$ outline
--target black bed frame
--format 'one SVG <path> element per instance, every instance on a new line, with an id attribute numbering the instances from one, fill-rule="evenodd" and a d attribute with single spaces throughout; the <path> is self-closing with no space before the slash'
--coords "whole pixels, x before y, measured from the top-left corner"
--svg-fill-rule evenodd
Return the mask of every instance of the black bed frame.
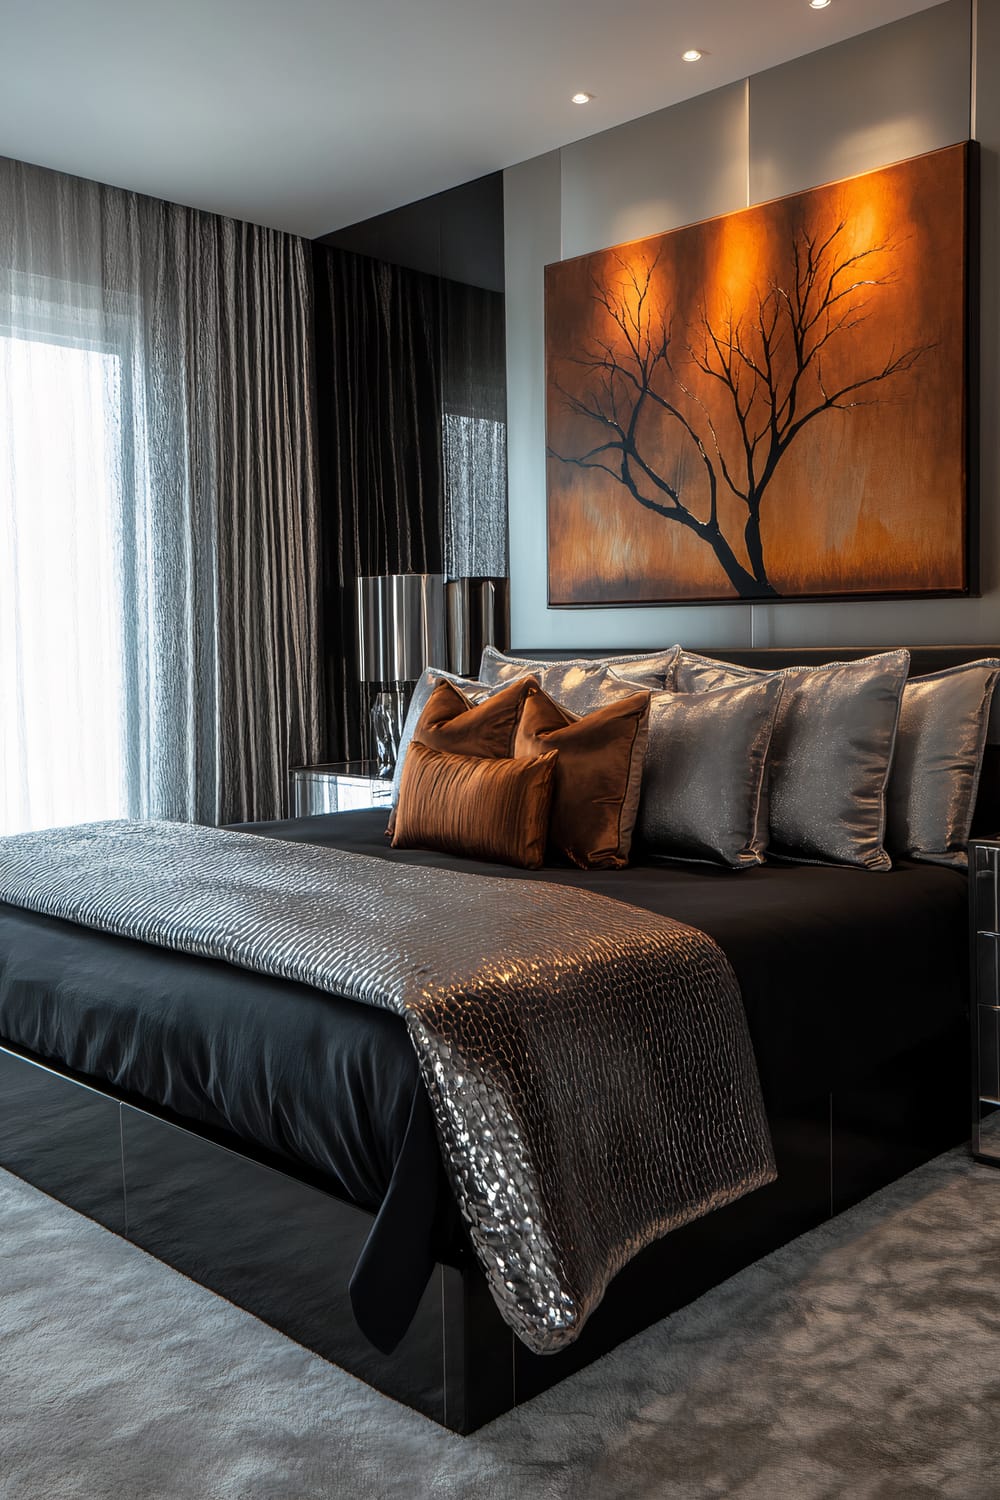
<path id="1" fill-rule="evenodd" d="M 531 1355 L 503 1322 L 471 1253 L 436 1266 L 409 1331 L 391 1356 L 376 1351 L 356 1328 L 348 1296 L 348 1280 L 371 1225 L 371 1215 L 330 1193 L 322 1177 L 73 1074 L 0 1042 L 0 1165 L 118 1233 L 362 1379 L 454 1431 L 468 1433 L 555 1383 L 754 1261 L 968 1136 L 967 1027 L 950 1021 L 940 1032 L 873 1070 L 830 1087 L 804 1069 L 794 1108 L 770 1120 L 780 1172 L 776 1182 L 665 1237 L 635 1258 L 617 1277 L 576 1343 L 560 1355 Z M 1000 653 L 1000 647 L 913 648 L 913 674 Z M 764 667 L 867 654 L 826 649 L 822 652 L 725 651 L 714 654 Z M 987 832 L 1000 790 L 992 759 L 980 800 L 977 831 Z"/>

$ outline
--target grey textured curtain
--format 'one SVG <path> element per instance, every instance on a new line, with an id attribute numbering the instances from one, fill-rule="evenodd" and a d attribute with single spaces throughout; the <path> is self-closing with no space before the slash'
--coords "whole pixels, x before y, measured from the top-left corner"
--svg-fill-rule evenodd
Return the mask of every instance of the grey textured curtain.
<path id="1" fill-rule="evenodd" d="M 107 794 L 128 815 L 220 821 L 277 816 L 284 810 L 288 765 L 316 759 L 324 738 L 319 641 L 311 258 L 308 244 L 294 237 L 0 159 L 0 380 L 0 414 L 6 408 L 9 442 L 0 451 L 0 498 L 12 571 L 22 570 L 21 605 L 0 610 L 0 686 L 7 682 L 5 756 L 21 755 L 21 825 L 55 818 L 41 791 L 32 792 L 30 766 L 57 735 L 64 747 L 96 733 L 87 704 L 45 702 L 44 677 L 61 693 L 31 584 L 46 555 L 78 603 L 64 609 L 59 649 L 74 660 L 73 618 L 89 640 L 87 620 L 98 607 L 112 619 L 100 649 L 80 650 L 79 672 L 103 652 L 108 659 L 93 683 L 120 711 L 116 725 L 103 725 Z M 45 478 L 42 447 L 31 442 L 30 422 L 48 407 L 58 418 L 59 473 Z M 108 513 L 104 598 L 96 597 L 84 535 Z M 87 815 L 87 797 L 80 791 L 72 821 Z M 81 532 L 70 546 L 60 536 L 68 524 Z"/>

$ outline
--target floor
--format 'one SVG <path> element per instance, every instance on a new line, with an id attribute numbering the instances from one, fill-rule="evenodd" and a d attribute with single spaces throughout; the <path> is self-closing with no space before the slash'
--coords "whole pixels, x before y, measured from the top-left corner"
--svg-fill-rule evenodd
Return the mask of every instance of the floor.
<path id="1" fill-rule="evenodd" d="M 0 1497 L 16 1500 L 362 1500 L 652 1500 L 717 1496 L 743 1500 L 995 1500 L 1000 1494 L 1000 1170 L 974 1164 L 960 1151 L 950 1153 L 759 1263 L 570 1380 L 470 1437 L 459 1438 L 395 1404 L 147 1256 L 5 1173 L 0 1178 Z"/>

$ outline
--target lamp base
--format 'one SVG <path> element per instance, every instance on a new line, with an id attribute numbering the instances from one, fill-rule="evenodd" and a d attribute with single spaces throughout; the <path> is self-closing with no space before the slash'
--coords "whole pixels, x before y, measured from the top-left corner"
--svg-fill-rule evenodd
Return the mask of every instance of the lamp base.
<path id="1" fill-rule="evenodd" d="M 409 692 L 406 685 L 399 684 L 376 691 L 371 700 L 370 717 L 373 744 L 378 776 L 387 778 L 392 776 L 398 755 L 399 746 L 408 703 Z"/>

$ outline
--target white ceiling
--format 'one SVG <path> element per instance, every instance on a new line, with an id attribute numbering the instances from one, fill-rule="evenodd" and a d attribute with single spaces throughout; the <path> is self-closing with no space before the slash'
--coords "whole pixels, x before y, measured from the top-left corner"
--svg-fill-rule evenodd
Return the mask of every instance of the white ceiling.
<path id="1" fill-rule="evenodd" d="M 0 0 L 0 154 L 313 237 L 426 196 L 930 6 L 936 0 L 836 0 L 817 12 L 804 0 L 158 0 Z M 698 64 L 684 64 L 678 54 L 693 45 L 707 53 Z M 568 98 L 577 89 L 596 95 L 590 105 L 574 106 Z"/>

